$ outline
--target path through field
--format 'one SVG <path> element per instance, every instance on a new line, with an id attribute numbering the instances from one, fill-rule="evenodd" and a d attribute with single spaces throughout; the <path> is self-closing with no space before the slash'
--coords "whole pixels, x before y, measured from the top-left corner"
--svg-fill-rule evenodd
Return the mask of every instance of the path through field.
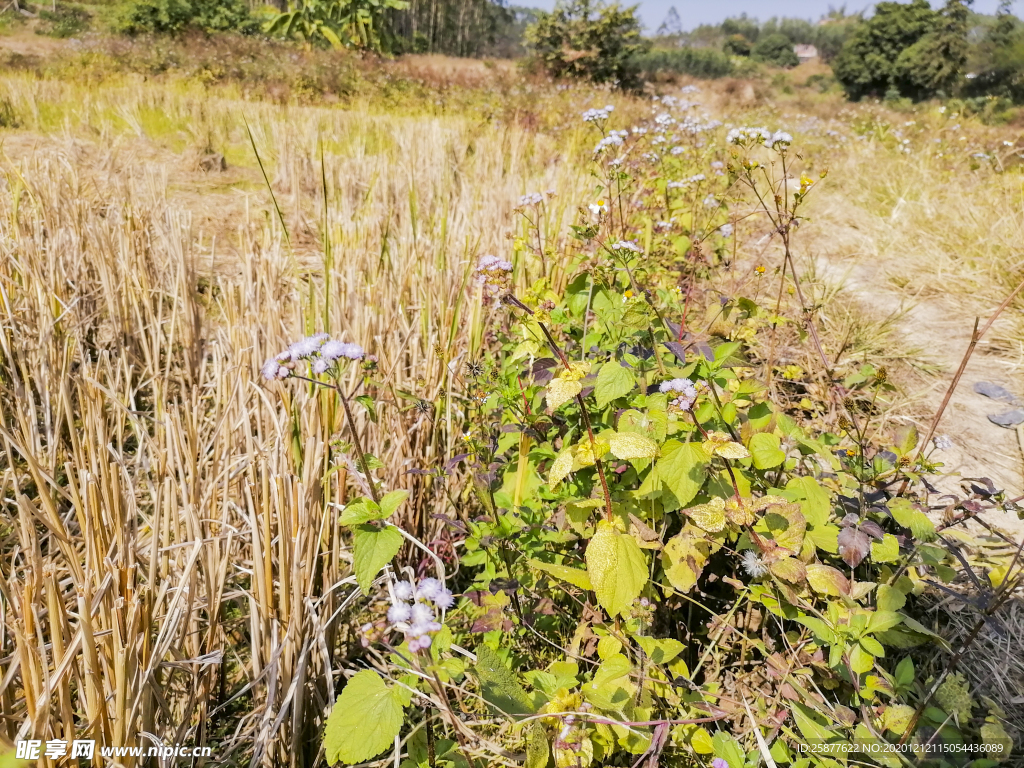
<path id="1" fill-rule="evenodd" d="M 938 455 L 950 474 L 935 483 L 944 492 L 961 494 L 961 478 L 989 478 L 1012 499 L 1024 493 L 1024 448 L 1015 429 L 1001 427 L 988 420 L 988 415 L 1002 413 L 1014 407 L 974 392 L 974 385 L 981 381 L 990 381 L 1006 387 L 1018 395 L 1017 386 L 1024 362 L 991 351 L 991 333 L 979 342 L 943 415 L 936 434 L 948 434 L 953 443 L 953 449 Z M 975 318 L 936 294 L 909 300 L 894 289 L 886 288 L 886 281 L 871 265 L 859 262 L 819 260 L 818 268 L 827 278 L 840 282 L 846 295 L 855 300 L 865 314 L 875 321 L 895 315 L 901 343 L 908 349 L 918 349 L 936 372 L 921 379 L 920 390 L 911 393 L 917 406 L 915 412 L 921 414 L 915 420 L 922 435 L 926 434 L 969 345 Z M 988 518 L 1016 537 L 1024 534 L 1024 522 L 1007 513 Z"/>

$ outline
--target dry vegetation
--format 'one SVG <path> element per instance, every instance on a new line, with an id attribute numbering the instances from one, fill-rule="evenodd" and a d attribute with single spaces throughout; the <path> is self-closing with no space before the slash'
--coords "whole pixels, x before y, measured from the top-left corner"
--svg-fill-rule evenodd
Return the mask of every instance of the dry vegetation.
<path id="1" fill-rule="evenodd" d="M 0 712 L 6 737 L 69 738 L 85 724 L 103 744 L 129 744 L 143 733 L 163 742 L 215 742 L 217 764 L 313 765 L 325 710 L 336 695 L 360 610 L 335 509 L 359 484 L 337 448 L 342 417 L 306 392 L 268 391 L 256 378 L 262 360 L 317 324 L 377 355 L 382 375 L 378 425 L 362 424 L 388 487 L 414 491 L 401 525 L 426 542 L 442 534 L 432 515 L 446 489 L 425 476 L 407 474 L 458 452 L 461 404 L 448 396 L 456 366 L 486 350 L 469 273 L 481 253 L 502 253 L 518 195 L 536 188 L 558 190 L 554 221 L 568 220 L 588 201 L 593 182 L 578 163 L 579 111 L 608 100 L 607 94 L 539 88 L 511 112 L 498 113 L 486 93 L 462 111 L 421 102 L 392 115 L 366 94 L 344 109 L 249 99 L 235 86 L 117 74 L 91 83 L 21 72 L 0 75 L 0 98 L 18 119 L 0 133 L 0 553 Z M 904 380 L 918 385 L 941 381 L 961 348 L 939 356 L 938 339 L 908 336 L 863 295 L 881 292 L 954 311 L 969 335 L 970 318 L 991 309 L 1020 277 L 1021 175 L 972 166 L 971 151 L 991 151 L 1014 134 L 965 121 L 954 141 L 946 118 L 852 110 L 834 120 L 798 118 L 786 102 L 771 109 L 735 87 L 707 98 L 710 107 L 749 124 L 764 119 L 806 121 L 810 164 L 831 169 L 801 258 L 833 284 L 852 267 L 859 280 L 824 308 L 833 353 L 846 340 L 900 359 L 919 347 L 927 362 Z M 1020 366 L 1021 326 L 1008 321 L 988 357 L 989 375 L 1012 387 Z M 912 153 L 873 128 L 862 142 L 852 127 L 870 116 L 894 126 L 915 119 Z M 403 65 L 422 82 L 450 76 L 446 62 L 420 61 Z M 287 226 L 287 238 L 255 161 L 247 124 Z M 984 415 L 963 413 L 943 425 L 955 437 Z M 905 400 L 894 417 L 917 418 L 924 409 Z M 643 103 L 616 98 L 622 112 L 646 110 Z M 489 75 L 460 69 L 471 87 Z M 1021 489 L 1019 452 L 1009 474 Z M 758 242 L 749 240 L 744 258 L 758 259 Z M 944 158 L 931 148 L 943 137 Z"/>

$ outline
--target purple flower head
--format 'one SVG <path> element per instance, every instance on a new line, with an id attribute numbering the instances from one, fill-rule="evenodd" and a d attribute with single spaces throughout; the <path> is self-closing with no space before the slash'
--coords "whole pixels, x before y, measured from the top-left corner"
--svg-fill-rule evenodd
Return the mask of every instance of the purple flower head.
<path id="1" fill-rule="evenodd" d="M 404 601 L 391 606 L 387 613 L 388 621 L 393 624 L 404 622 L 408 622 L 411 617 L 412 610 Z"/>
<path id="2" fill-rule="evenodd" d="M 729 763 L 724 759 L 719 757 L 715 757 L 712 762 L 712 768 L 729 768 Z"/>
<path id="3" fill-rule="evenodd" d="M 361 359 L 365 354 L 364 350 L 360 345 L 350 342 L 342 345 L 343 348 L 341 352 L 341 356 L 354 360 Z"/>
<path id="4" fill-rule="evenodd" d="M 410 601 L 413 599 L 414 593 L 413 585 L 408 581 L 399 581 L 394 586 L 394 594 L 396 599 L 402 601 Z"/>
<path id="5" fill-rule="evenodd" d="M 454 604 L 455 600 L 452 592 L 447 589 L 442 589 L 442 591 L 435 597 L 433 602 L 437 608 L 444 610 L 450 609 Z"/>
<path id="6" fill-rule="evenodd" d="M 346 344 L 342 342 L 334 340 L 329 340 L 322 345 L 319 351 L 321 358 L 333 361 L 343 355 Z"/>
<path id="7" fill-rule="evenodd" d="M 276 358 L 269 358 L 264 364 L 261 369 L 261 374 L 265 380 L 270 381 L 275 380 L 278 376 L 278 371 L 281 366 L 280 365 Z"/>
<path id="8" fill-rule="evenodd" d="M 314 336 L 310 336 L 298 341 L 291 345 L 289 351 L 294 359 L 306 358 L 311 356 L 317 352 L 326 339 L 325 335 L 319 334 Z"/>
<path id="9" fill-rule="evenodd" d="M 314 374 L 325 374 L 331 365 L 331 361 L 323 358 L 319 358 L 312 363 L 312 370 Z"/>
<path id="10" fill-rule="evenodd" d="M 443 584 L 437 579 L 433 578 L 424 578 L 419 583 L 416 592 L 418 598 L 433 602 L 441 592 L 445 589 Z"/>
<path id="11" fill-rule="evenodd" d="M 435 615 L 433 609 L 425 603 L 418 602 L 411 608 L 411 617 L 415 625 L 420 625 L 432 623 L 435 619 Z"/>

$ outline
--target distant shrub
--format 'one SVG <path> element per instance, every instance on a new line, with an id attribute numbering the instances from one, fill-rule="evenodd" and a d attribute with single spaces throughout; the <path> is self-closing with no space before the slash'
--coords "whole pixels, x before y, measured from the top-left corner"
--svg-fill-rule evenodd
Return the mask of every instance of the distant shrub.
<path id="1" fill-rule="evenodd" d="M 633 85 L 629 78 L 636 72 L 629 65 L 630 59 L 646 48 L 640 33 L 640 22 L 636 14 L 636 6 L 623 8 L 616 4 L 607 5 L 589 0 L 570 0 L 566 3 L 557 5 L 553 12 L 539 14 L 536 22 L 527 28 L 526 37 L 529 47 L 551 76 L 590 80 L 596 83 L 613 82 L 625 86 Z"/>
<path id="2" fill-rule="evenodd" d="M 245 34 L 250 34 L 258 30 L 258 23 L 251 15 L 244 0 L 128 0 L 117 12 L 115 28 L 124 34 L 167 33 L 177 33 L 191 27 L 208 32 L 236 31 Z"/>
<path id="3" fill-rule="evenodd" d="M 752 51 L 753 46 L 751 42 L 741 34 L 733 34 L 728 37 L 723 45 L 723 51 L 728 54 L 736 56 L 750 56 Z"/>
<path id="4" fill-rule="evenodd" d="M 672 49 L 655 49 L 634 55 L 630 60 L 629 66 L 636 77 L 648 80 L 656 79 L 658 75 L 668 74 L 675 75 L 687 75 L 700 78 L 710 79 L 732 75 L 734 68 L 728 56 L 717 50 L 709 48 L 694 48 L 684 47 Z"/>
<path id="5" fill-rule="evenodd" d="M 88 28 L 92 17 L 87 11 L 74 7 L 62 5 L 53 10 L 40 10 L 39 15 L 41 22 L 36 28 L 36 34 L 57 38 L 69 38 L 80 34 Z"/>
<path id="6" fill-rule="evenodd" d="M 793 49 L 793 45 L 789 38 L 780 33 L 776 33 L 760 38 L 751 51 L 752 58 L 759 61 L 781 67 L 793 67 L 799 65 L 799 60 Z"/>

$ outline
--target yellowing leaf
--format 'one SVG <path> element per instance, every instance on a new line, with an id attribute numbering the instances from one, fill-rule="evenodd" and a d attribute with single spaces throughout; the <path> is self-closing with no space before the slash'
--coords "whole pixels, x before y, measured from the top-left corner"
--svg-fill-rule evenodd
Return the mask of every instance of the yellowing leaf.
<path id="1" fill-rule="evenodd" d="M 563 565 L 547 563 L 533 559 L 529 559 L 528 562 L 532 567 L 545 572 L 561 580 L 588 591 L 594 589 L 587 571 L 582 570 Z"/>
<path id="2" fill-rule="evenodd" d="M 712 533 L 718 533 L 726 527 L 725 502 L 721 497 L 715 497 L 710 502 L 687 509 L 685 513 L 703 530 Z"/>
<path id="3" fill-rule="evenodd" d="M 547 405 L 552 409 L 556 409 L 565 403 L 571 400 L 582 391 L 582 384 L 577 380 L 569 380 L 558 377 L 552 380 L 548 385 L 546 396 Z"/>
<path id="4" fill-rule="evenodd" d="M 795 558 L 791 557 L 785 557 L 781 559 L 771 563 L 769 567 L 770 572 L 777 577 L 789 582 L 796 584 L 801 583 L 807 577 L 806 569 L 803 563 Z"/>
<path id="5" fill-rule="evenodd" d="M 685 593 L 694 587 L 710 555 L 710 543 L 691 526 L 686 526 L 682 531 L 667 542 L 662 553 L 662 563 L 667 577 L 671 585 L 680 592 Z"/>
<path id="6" fill-rule="evenodd" d="M 848 579 L 838 570 L 829 566 L 815 563 L 807 566 L 807 580 L 814 591 L 824 595 L 835 596 L 848 595 L 850 591 L 850 585 Z"/>
<path id="7" fill-rule="evenodd" d="M 596 534 L 589 542 L 586 552 L 587 571 L 599 602 L 612 617 L 628 611 L 634 599 L 639 596 L 648 579 L 647 563 L 643 553 L 634 538 L 622 533 L 605 519 L 598 523 Z"/>
<path id="8" fill-rule="evenodd" d="M 656 457 L 658 452 L 658 445 L 653 439 L 636 433 L 626 432 L 617 432 L 608 435 L 608 442 L 612 453 L 619 458 L 625 460 Z"/>
<path id="9" fill-rule="evenodd" d="M 558 455 L 552 464 L 549 471 L 549 485 L 554 488 L 571 472 L 574 458 L 572 448 L 567 446 Z"/>
<path id="10" fill-rule="evenodd" d="M 707 453 L 721 456 L 727 459 L 742 459 L 750 457 L 750 453 L 744 446 L 731 440 L 729 436 L 722 432 L 713 431 L 708 434 L 708 439 L 704 441 L 703 446 Z"/>

